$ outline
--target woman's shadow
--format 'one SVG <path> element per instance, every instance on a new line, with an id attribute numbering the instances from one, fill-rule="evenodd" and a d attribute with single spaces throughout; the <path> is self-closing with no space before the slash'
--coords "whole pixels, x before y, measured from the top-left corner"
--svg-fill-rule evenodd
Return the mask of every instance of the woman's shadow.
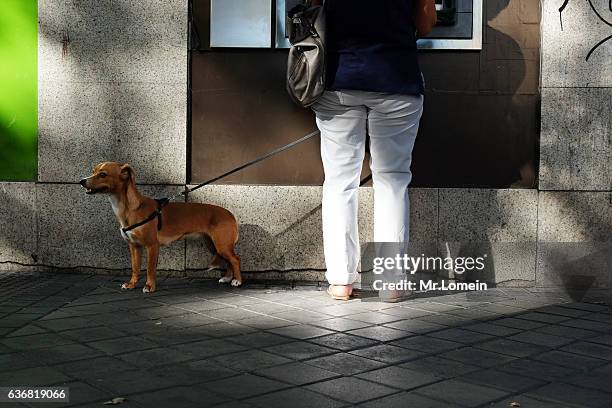
<path id="1" fill-rule="evenodd" d="M 471 136 L 477 139 L 475 143 L 488 146 L 477 154 L 490 155 L 486 160 L 489 166 L 495 165 L 494 187 L 535 188 L 537 183 L 537 164 L 538 133 L 537 118 L 539 114 L 539 52 L 538 42 L 539 32 L 516 34 L 518 9 L 517 0 L 492 0 L 485 3 L 486 21 L 483 32 L 483 47 L 480 58 L 479 100 L 477 104 L 482 114 L 483 125 L 479 127 L 483 131 Z M 480 257 L 487 254 L 484 270 L 466 271 L 460 274 L 449 271 L 441 271 L 442 278 L 451 277 L 459 281 L 472 282 L 477 281 L 486 282 L 493 286 L 525 275 L 515 270 L 518 266 L 512 261 L 517 254 L 523 258 L 525 266 L 535 255 L 532 250 L 536 242 L 521 242 L 525 238 L 511 236 L 504 242 L 494 238 L 500 229 L 513 227 L 503 223 L 516 216 L 506 216 L 503 209 L 494 199 L 488 201 L 487 213 L 477 219 L 475 214 L 468 216 L 474 218 L 472 223 L 462 223 L 461 228 L 453 227 L 449 235 L 440 237 L 439 256 L 464 257 Z M 534 29 L 539 24 L 525 25 L 526 29 Z M 459 160 L 455 165 L 470 165 L 465 161 Z M 529 16 L 534 21 L 539 20 L 539 15 Z M 505 32 L 504 26 L 511 28 Z M 525 46 L 520 46 L 517 39 Z M 528 46 L 530 42 L 537 45 Z"/>

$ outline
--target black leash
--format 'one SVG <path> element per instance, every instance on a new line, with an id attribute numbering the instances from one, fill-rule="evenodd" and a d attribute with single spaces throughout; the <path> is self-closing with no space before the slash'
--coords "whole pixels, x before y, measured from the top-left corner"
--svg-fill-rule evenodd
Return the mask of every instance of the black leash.
<path id="1" fill-rule="evenodd" d="M 158 217 L 158 230 L 162 229 L 162 218 L 161 216 L 163 208 L 172 200 L 182 195 L 186 195 L 200 188 L 237 172 L 245 168 L 267 159 L 272 156 L 289 149 L 319 134 L 318 130 L 306 135 L 286 145 L 273 150 L 265 155 L 246 163 L 218 176 L 204 182 L 190 189 L 187 189 L 170 197 L 166 197 L 155 199 L 157 203 L 157 209 L 144 219 L 136 223 L 121 229 L 124 233 L 148 223 Z"/>

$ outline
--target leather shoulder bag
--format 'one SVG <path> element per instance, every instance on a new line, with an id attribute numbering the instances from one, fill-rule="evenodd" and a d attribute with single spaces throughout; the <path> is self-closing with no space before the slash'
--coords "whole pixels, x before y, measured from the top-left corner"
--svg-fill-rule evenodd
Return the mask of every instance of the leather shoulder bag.
<path id="1" fill-rule="evenodd" d="M 299 4 L 288 11 L 286 24 L 289 40 L 291 44 L 288 59 L 286 88 L 293 101 L 300 106 L 308 107 L 315 103 L 325 90 L 326 59 L 325 34 L 326 16 L 325 9 L 327 1 L 323 5 L 311 6 L 309 1 L 307 4 Z"/>

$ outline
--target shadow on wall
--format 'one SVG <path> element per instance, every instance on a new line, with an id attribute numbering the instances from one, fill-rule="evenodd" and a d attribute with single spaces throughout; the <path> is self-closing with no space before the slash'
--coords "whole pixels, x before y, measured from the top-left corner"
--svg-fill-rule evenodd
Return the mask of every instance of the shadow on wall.
<path id="1" fill-rule="evenodd" d="M 485 61 L 481 61 L 486 77 L 494 83 L 484 84 L 485 90 L 489 85 L 505 96 L 495 99 L 494 117 L 488 119 L 497 125 L 496 132 L 487 134 L 500 142 L 497 146 L 499 163 L 506 163 L 512 182 L 508 187 L 515 188 L 537 188 L 537 155 L 539 144 L 539 125 L 536 124 L 539 118 L 539 69 L 536 73 L 528 71 L 527 61 L 531 62 L 530 68 L 534 67 L 534 60 L 539 65 L 540 55 L 525 55 L 520 46 L 511 35 L 503 32 L 503 22 L 500 29 L 496 29 L 492 23 L 508 7 L 511 0 L 486 2 L 488 24 L 486 30 Z M 535 50 L 540 51 L 539 46 L 534 46 Z M 536 93 L 537 97 L 528 95 Z M 529 48 L 528 52 L 535 51 Z"/>
<path id="2" fill-rule="evenodd" d="M 0 183 L 0 200 L 4 203 L 0 207 L 0 256 L 0 270 L 8 270 L 19 269 L 21 265 L 33 265 L 38 262 L 36 228 L 35 195 L 36 197 L 35 186 L 31 183 Z"/>
<path id="3" fill-rule="evenodd" d="M 277 252 L 278 239 L 261 226 L 253 224 L 240 224 L 239 240 L 236 246 L 236 251 L 241 259 L 241 268 L 242 272 L 273 270 L 282 270 L 284 267 L 284 254 L 280 254 L 280 258 L 276 257 Z M 203 240 L 193 241 L 188 250 L 187 256 L 190 257 L 187 261 L 187 269 L 194 271 L 206 269 L 212 260 L 212 253 L 206 246 Z M 227 268 L 227 261 L 222 262 L 223 268 Z"/>
<path id="4" fill-rule="evenodd" d="M 558 24 L 558 27 L 547 27 L 550 32 L 560 31 L 560 37 L 555 39 L 560 50 L 546 50 L 551 60 L 562 58 L 565 68 L 550 67 L 552 72 L 542 74 L 560 76 L 549 80 L 554 88 L 560 85 L 561 89 L 547 89 L 544 95 L 548 99 L 543 103 L 542 122 L 543 147 L 540 168 L 544 187 L 559 191 L 540 191 L 538 256 L 537 263 L 537 284 L 542 286 L 559 285 L 566 287 L 574 299 L 591 287 L 612 287 L 612 192 L 612 182 L 609 157 L 612 152 L 612 117 L 609 113 L 612 106 L 612 98 L 600 89 L 588 88 L 589 84 L 601 80 L 598 75 L 604 75 L 609 66 L 597 62 L 612 38 L 599 35 L 597 27 L 611 26 L 612 3 L 559 0 L 555 2 L 548 2 L 549 12 L 560 12 L 560 19 L 551 19 L 548 24 Z M 568 52 L 576 53 L 579 58 L 566 58 Z M 591 189 L 603 191 L 578 191 Z"/>
<path id="5" fill-rule="evenodd" d="M 540 218 L 539 225 L 540 233 L 538 245 L 537 284 L 544 286 L 561 286 L 572 289 L 582 293 L 592 286 L 597 287 L 612 287 L 612 275 L 610 271 L 612 260 L 612 192 L 550 192 L 540 192 Z"/>
<path id="6" fill-rule="evenodd" d="M 539 34 L 523 35 L 521 47 L 513 37 L 517 37 L 519 2 L 515 0 L 486 1 L 486 20 L 482 53 L 456 52 L 455 57 L 460 62 L 455 73 L 450 73 L 447 66 L 441 68 L 439 63 L 444 54 L 431 53 L 422 55 L 428 90 L 425 113 L 421 125 L 424 137 L 417 139 L 414 161 L 416 185 L 434 185 L 447 186 L 464 185 L 523 188 L 535 188 L 536 182 L 538 101 L 538 72 L 533 72 L 539 61 L 539 45 L 527 43 L 531 36 L 539 39 Z M 531 195 L 523 214 L 512 210 L 517 203 L 512 201 L 509 207 L 499 201 L 505 196 L 499 191 L 489 195 L 484 191 L 468 190 L 462 197 L 447 190 L 447 196 L 440 200 L 449 206 L 439 212 L 455 219 L 440 220 L 438 256 L 477 257 L 487 254 L 485 270 L 461 273 L 442 271 L 443 277 L 469 282 L 479 281 L 494 284 L 528 286 L 535 284 L 536 208 L 535 195 Z M 437 160 L 423 163 L 428 154 L 423 150 L 434 150 Z M 453 74 L 466 81 L 459 85 L 448 78 Z M 535 232 L 523 237 L 521 228 Z M 509 34 L 502 31 L 507 26 Z M 466 214 L 456 214 L 461 209 Z M 513 222 L 520 226 L 506 225 Z"/>
<path id="7" fill-rule="evenodd" d="M 414 186 L 458 187 L 531 188 L 536 187 L 536 176 L 538 120 L 539 28 L 539 12 L 529 11 L 534 23 L 523 24 L 520 17 L 523 7 L 519 0 L 491 0 L 485 2 L 485 20 L 483 30 L 483 50 L 478 52 L 454 51 L 421 53 L 420 59 L 426 82 L 426 104 L 414 156 Z"/>
<path id="8" fill-rule="evenodd" d="M 90 171 L 94 164 L 107 160 L 131 163 L 139 173 L 141 183 L 184 183 L 184 159 L 175 143 L 184 143 L 185 105 L 186 40 L 181 38 L 184 24 L 179 21 L 187 17 L 178 14 L 182 1 L 159 2 L 155 11 L 147 9 L 145 2 L 87 0 L 75 2 L 54 2 L 41 4 L 39 22 L 41 64 L 40 69 L 40 108 L 39 122 L 40 181 L 75 182 Z M 167 69 L 170 64 L 176 69 Z"/>
<path id="9" fill-rule="evenodd" d="M 275 226 L 267 225 L 263 226 L 249 222 L 240 224 L 239 240 L 236 247 L 237 252 L 241 258 L 241 267 L 244 272 L 255 272 L 272 271 L 321 270 L 323 266 L 323 254 L 319 246 L 320 238 L 313 236 L 320 234 L 321 205 L 317 205 L 303 215 L 296 214 L 296 220 L 279 231 L 272 234 L 268 229 L 276 230 Z M 206 269 L 209 264 L 212 256 L 203 243 L 195 241 L 188 246 L 187 269 L 194 270 Z"/>

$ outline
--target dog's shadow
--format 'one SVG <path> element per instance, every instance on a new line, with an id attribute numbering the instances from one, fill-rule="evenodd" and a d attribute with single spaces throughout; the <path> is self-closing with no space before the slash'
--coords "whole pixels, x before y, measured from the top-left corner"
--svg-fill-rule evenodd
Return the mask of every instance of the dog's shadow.
<path id="1" fill-rule="evenodd" d="M 282 269 L 285 262 L 285 255 L 281 249 L 277 246 L 278 239 L 261 226 L 253 224 L 240 224 L 239 238 L 236 248 L 236 252 L 241 259 L 241 271 L 262 271 L 274 269 Z M 186 268 L 188 271 L 197 272 L 205 271 L 209 269 L 213 254 L 211 250 L 204 239 L 196 239 L 194 240 L 188 240 L 186 251 Z M 225 270 L 228 263 L 224 261 L 220 270 Z M 217 272 L 221 277 L 221 271 Z"/>

